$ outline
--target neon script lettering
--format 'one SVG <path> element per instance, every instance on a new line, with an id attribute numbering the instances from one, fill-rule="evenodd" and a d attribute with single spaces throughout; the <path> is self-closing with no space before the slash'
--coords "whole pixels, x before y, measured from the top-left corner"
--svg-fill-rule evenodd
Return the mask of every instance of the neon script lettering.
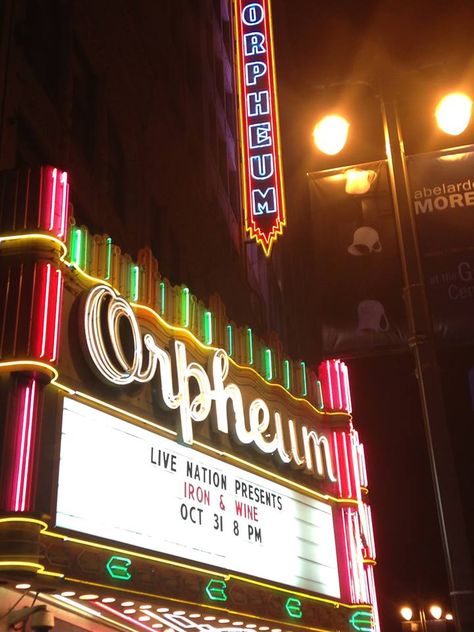
<path id="1" fill-rule="evenodd" d="M 227 380 L 229 373 L 229 357 L 223 349 L 217 349 L 211 355 L 206 368 L 188 359 L 186 345 L 180 340 L 171 340 L 168 350 L 159 345 L 157 339 L 149 332 L 143 334 L 130 304 L 113 289 L 102 284 L 90 289 L 84 304 L 83 319 L 85 335 L 85 350 L 92 365 L 99 377 L 107 383 L 123 386 L 136 382 L 144 384 L 158 377 L 160 384 L 159 392 L 162 408 L 179 414 L 178 437 L 182 443 L 192 445 L 194 440 L 193 425 L 209 419 L 215 431 L 228 434 L 240 445 L 251 445 L 261 453 L 274 455 L 280 462 L 302 468 L 316 478 L 336 482 L 332 463 L 331 446 L 327 437 L 304 424 L 289 418 L 284 421 L 280 410 L 272 409 L 259 396 L 246 405 L 239 386 Z M 128 326 L 133 346 L 133 353 L 124 351 L 123 325 Z"/>

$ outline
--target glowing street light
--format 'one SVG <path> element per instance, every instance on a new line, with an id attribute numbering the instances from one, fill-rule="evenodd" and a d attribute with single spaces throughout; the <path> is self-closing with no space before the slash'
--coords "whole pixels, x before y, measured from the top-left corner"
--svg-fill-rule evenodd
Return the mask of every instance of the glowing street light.
<path id="1" fill-rule="evenodd" d="M 442 608 L 438 605 L 431 605 L 429 609 L 429 611 L 431 615 L 434 619 L 438 620 L 441 618 L 442 614 Z"/>
<path id="2" fill-rule="evenodd" d="M 471 118 L 472 106 L 472 99 L 464 93 L 456 92 L 458 93 L 451 93 L 443 97 L 438 104 L 435 113 L 438 126 L 444 132 L 450 135 L 458 135 L 464 132 L 469 124 Z"/>
<path id="3" fill-rule="evenodd" d="M 467 129 L 471 119 L 473 101 L 467 94 L 460 92 L 453 92 L 442 97 L 438 103 L 435 112 L 436 121 L 440 130 L 449 135 L 459 135 Z M 343 149 L 347 142 L 350 125 L 346 118 L 337 114 L 331 114 L 323 117 L 315 126 L 313 130 L 313 136 L 314 142 L 319 151 L 328 155 L 336 155 Z"/>
<path id="4" fill-rule="evenodd" d="M 336 155 L 343 149 L 347 141 L 350 124 L 344 117 L 333 114 L 324 117 L 317 123 L 313 130 L 313 136 L 316 147 L 322 152 L 328 155 Z"/>
<path id="5" fill-rule="evenodd" d="M 413 617 L 413 612 L 411 608 L 407 606 L 405 606 L 400 609 L 400 613 L 402 617 L 405 621 L 410 621 Z"/>
<path id="6" fill-rule="evenodd" d="M 452 627 L 446 627 L 446 621 L 453 621 L 453 616 L 448 613 L 443 617 L 443 611 L 441 607 L 435 603 L 426 608 L 422 605 L 418 605 L 414 612 L 408 604 L 402 607 L 399 612 L 402 618 L 402 630 L 408 632 L 415 631 L 424 632 L 437 631 L 441 632 Z"/>

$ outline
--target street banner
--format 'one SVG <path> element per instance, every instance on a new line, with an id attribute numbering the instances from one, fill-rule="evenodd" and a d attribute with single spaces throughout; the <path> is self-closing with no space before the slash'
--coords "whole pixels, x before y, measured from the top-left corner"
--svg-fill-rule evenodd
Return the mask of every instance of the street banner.
<path id="1" fill-rule="evenodd" d="M 436 338 L 440 344 L 474 344 L 474 146 L 455 150 L 413 156 L 408 159 L 408 169 L 412 199 L 428 294 L 430 302 Z"/>
<path id="2" fill-rule="evenodd" d="M 363 356 L 406 348 L 406 324 L 402 293 L 402 281 L 393 210 L 389 189 L 387 166 L 385 160 L 359 165 L 355 168 L 344 168 L 309 175 L 313 240 L 314 245 L 317 285 L 323 307 L 322 320 L 322 338 L 323 352 L 328 355 L 349 356 Z"/>
<path id="3" fill-rule="evenodd" d="M 322 299 L 322 335 L 323 351 L 326 355 L 363 356 L 407 348 L 407 327 L 402 295 L 403 285 L 392 200 L 389 186 L 386 160 L 309 175 L 311 199 L 311 212 L 317 283 Z M 424 275 L 436 341 L 439 346 L 466 345 L 474 344 L 474 146 L 453 150 L 415 155 L 407 158 L 409 185 Z"/>

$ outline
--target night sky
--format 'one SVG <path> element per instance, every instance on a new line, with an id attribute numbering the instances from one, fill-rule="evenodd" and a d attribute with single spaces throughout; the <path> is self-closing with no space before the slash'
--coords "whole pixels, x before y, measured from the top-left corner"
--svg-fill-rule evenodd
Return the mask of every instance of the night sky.
<path id="1" fill-rule="evenodd" d="M 293 355 L 316 360 L 321 353 L 321 343 L 318 332 L 317 288 L 311 288 L 311 273 L 307 265 L 315 260 L 306 230 L 309 210 L 307 172 L 347 164 L 354 164 L 383 157 L 381 123 L 370 101 L 381 86 L 388 86 L 399 98 L 404 115 L 407 151 L 414 153 L 440 148 L 432 131 L 427 102 L 445 86 L 474 84 L 474 1 L 410 1 L 395 0 L 356 2 L 348 0 L 326 3 L 313 0 L 272 0 L 275 47 L 288 218 L 284 256 L 291 256 L 298 249 L 296 268 L 286 285 L 293 289 L 292 301 L 301 313 L 307 313 L 304 337 L 300 329 L 293 337 Z M 420 409 L 417 383 L 410 355 L 404 353 L 348 360 L 352 384 L 355 423 L 366 446 L 379 561 L 376 573 L 384 632 L 400 631 L 398 611 L 402 604 L 420 598 L 425 604 L 435 599 L 449 607 L 448 588 Z M 474 350 L 467 348 L 446 351 L 441 359 L 446 398 L 460 402 L 457 412 L 450 411 L 455 456 L 462 489 L 468 498 L 468 480 L 472 480 L 472 459 L 463 446 L 467 436 L 471 439 L 474 420 L 468 394 L 466 368 L 474 364 Z M 320 111 L 347 102 L 363 121 L 364 137 L 355 135 L 354 147 L 342 160 L 317 157 L 312 147 L 311 132 Z M 473 534 L 473 508 L 466 505 L 468 527 Z M 461 144 L 474 143 L 474 138 L 466 137 Z"/>

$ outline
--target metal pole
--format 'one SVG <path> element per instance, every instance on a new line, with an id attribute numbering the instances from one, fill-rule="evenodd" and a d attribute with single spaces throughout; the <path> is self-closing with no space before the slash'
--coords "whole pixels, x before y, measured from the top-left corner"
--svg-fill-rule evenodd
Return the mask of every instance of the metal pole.
<path id="1" fill-rule="evenodd" d="M 391 96 L 385 100 L 381 98 L 381 106 L 389 174 L 404 283 L 404 295 L 408 324 L 408 341 L 414 357 L 420 395 L 426 440 L 447 571 L 450 594 L 454 611 L 454 619 L 457 632 L 474 632 L 474 588 L 470 549 L 467 538 L 447 423 L 441 379 L 433 335 L 431 319 L 422 269 L 414 215 L 410 197 L 404 150 L 395 100 Z"/>
<path id="2" fill-rule="evenodd" d="M 422 632 L 428 632 L 427 627 L 426 617 L 425 612 L 423 608 L 420 608 L 419 611 L 419 615 L 421 626 L 421 628 Z"/>

